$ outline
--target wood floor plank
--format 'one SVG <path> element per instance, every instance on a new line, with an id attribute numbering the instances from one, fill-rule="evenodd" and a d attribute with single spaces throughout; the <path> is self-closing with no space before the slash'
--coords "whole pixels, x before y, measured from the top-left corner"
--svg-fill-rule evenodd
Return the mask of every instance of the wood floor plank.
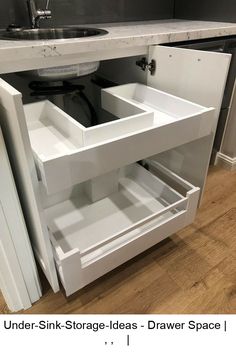
<path id="1" fill-rule="evenodd" d="M 211 168 L 208 176 L 207 185 L 205 190 L 203 202 L 195 220 L 194 224 L 197 228 L 201 228 L 206 225 L 212 222 L 224 214 L 231 209 L 236 207 L 236 172 L 231 172 L 227 170 L 221 169 L 217 167 Z"/>
<path id="2" fill-rule="evenodd" d="M 195 298 L 188 307 L 186 307 L 183 313 L 186 314 L 236 314 L 236 285 L 227 279 L 222 272 L 221 273 L 217 267 L 209 272 L 203 281 L 207 289 L 200 295 Z"/>
<path id="3" fill-rule="evenodd" d="M 192 235 L 188 241 L 179 239 L 178 246 L 174 252 L 163 258 L 157 254 L 156 261 L 162 267 L 180 288 L 185 289 L 191 288 L 194 284 L 204 278 L 207 273 L 216 265 L 220 263 L 227 255 L 227 248 L 217 243 L 213 240 L 208 240 L 206 236 L 202 232 L 197 230 Z"/>
<path id="4" fill-rule="evenodd" d="M 10 312 L 6 304 L 2 295 L 1 290 L 0 293 L 0 314 L 9 314 Z"/>
<path id="5" fill-rule="evenodd" d="M 99 279 L 69 298 L 65 298 L 64 291 L 54 294 L 47 283 L 43 281 L 44 296 L 30 309 L 23 313 L 34 314 L 81 313 L 85 314 L 124 313 L 147 313 L 174 314 L 209 313 L 213 314 L 222 313 L 236 313 L 236 172 L 231 172 L 216 167 L 210 169 L 203 202 L 194 223 L 164 241 Z M 2 297 L 0 297 L 0 312 L 5 313 L 7 309 Z"/>

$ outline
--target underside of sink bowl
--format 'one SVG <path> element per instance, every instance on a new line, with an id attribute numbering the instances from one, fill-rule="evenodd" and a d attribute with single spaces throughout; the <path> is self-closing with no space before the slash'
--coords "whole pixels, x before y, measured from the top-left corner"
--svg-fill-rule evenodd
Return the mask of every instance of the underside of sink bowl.
<path id="1" fill-rule="evenodd" d="M 99 36 L 107 34 L 108 32 L 104 30 L 96 28 L 89 28 L 75 27 L 77 28 L 69 27 L 64 27 L 60 28 L 51 28 L 29 29 L 7 30 L 0 33 L 0 39 L 7 40 L 45 40 L 77 38 L 83 38 L 95 36 Z"/>
<path id="2" fill-rule="evenodd" d="M 42 81 L 58 81 L 72 79 L 78 77 L 85 76 L 93 73 L 97 71 L 99 67 L 100 62 L 90 62 L 88 63 L 84 63 L 64 66 L 47 68 L 45 69 L 32 70 L 28 71 L 18 72 L 17 74 L 22 77 L 25 77 L 31 80 Z"/>

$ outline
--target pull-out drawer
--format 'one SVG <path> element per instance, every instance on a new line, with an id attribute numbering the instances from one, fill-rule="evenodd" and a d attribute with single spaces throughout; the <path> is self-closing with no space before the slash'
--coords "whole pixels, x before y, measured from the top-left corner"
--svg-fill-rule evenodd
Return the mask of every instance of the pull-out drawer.
<path id="1" fill-rule="evenodd" d="M 121 169 L 119 173 L 118 190 L 97 202 L 93 202 L 84 194 L 55 205 L 45 210 L 47 222 L 51 237 L 56 263 L 60 277 L 67 294 L 71 294 L 150 247 L 192 222 L 195 216 L 199 195 L 199 189 L 191 185 L 156 162 L 148 162 L 149 171 L 138 164 L 134 164 Z"/>
<path id="2" fill-rule="evenodd" d="M 86 128 L 48 101 L 26 105 L 25 112 L 31 143 L 39 175 L 48 193 L 51 194 L 137 161 L 210 134 L 212 126 L 213 109 L 209 109 L 147 86 L 139 84 L 129 84 L 108 89 L 102 91 L 102 107 L 118 118 L 113 121 L 93 127 Z"/>

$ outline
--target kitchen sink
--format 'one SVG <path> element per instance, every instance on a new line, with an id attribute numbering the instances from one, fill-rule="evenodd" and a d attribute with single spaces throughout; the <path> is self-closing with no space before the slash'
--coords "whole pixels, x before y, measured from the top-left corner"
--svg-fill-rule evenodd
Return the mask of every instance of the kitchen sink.
<path id="1" fill-rule="evenodd" d="M 99 36 L 104 35 L 109 33 L 104 30 L 95 28 L 69 27 L 63 27 L 61 28 L 55 28 L 25 29 L 21 29 L 7 30 L 0 33 L 0 39 L 5 40 L 45 40 L 77 38 L 82 38 L 95 36 Z"/>
<path id="2" fill-rule="evenodd" d="M 104 30 L 96 28 L 70 27 L 62 27 L 60 28 L 46 28 L 32 29 L 18 28 L 8 29 L 4 31 L 0 31 L 0 40 L 9 40 L 16 41 L 27 40 L 31 41 L 40 40 L 54 40 L 58 39 L 81 38 L 91 37 L 96 36 L 101 36 L 109 33 Z M 55 81 L 69 79 L 90 74 L 96 71 L 99 66 L 99 62 L 93 62 L 91 63 L 86 63 L 55 67 L 37 70 L 26 71 L 18 73 L 21 76 L 31 79 L 41 81 Z"/>

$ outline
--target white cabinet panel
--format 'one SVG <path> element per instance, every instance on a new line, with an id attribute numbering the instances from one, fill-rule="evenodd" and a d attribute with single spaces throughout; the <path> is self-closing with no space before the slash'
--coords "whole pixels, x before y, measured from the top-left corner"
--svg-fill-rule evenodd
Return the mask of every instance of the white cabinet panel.
<path id="1" fill-rule="evenodd" d="M 8 152 L 12 165 L 15 178 L 17 183 L 19 196 L 20 196 L 23 210 L 26 221 L 35 252 L 46 275 L 49 282 L 56 292 L 59 288 L 50 241 L 46 224 L 44 220 L 44 216 L 42 207 L 40 201 L 39 187 L 31 148 L 24 114 L 21 94 L 2 79 L 0 79 L 0 122 L 3 130 Z"/>
<path id="2" fill-rule="evenodd" d="M 214 138 L 227 77 L 231 59 L 231 55 L 227 54 L 178 48 L 163 46 L 152 46 L 149 52 L 149 60 L 154 59 L 156 60 L 157 69 L 154 75 L 148 75 L 148 84 L 153 87 L 178 96 L 204 106 L 215 108 L 214 119 L 211 127 L 212 131 L 210 135 L 200 141 L 194 141 L 188 144 L 177 147 L 173 150 L 165 152 L 156 158 L 167 167 L 200 188 L 203 193 L 213 145 Z M 176 163 L 177 159 L 182 161 L 182 163 Z"/>
<path id="3" fill-rule="evenodd" d="M 152 46 L 149 51 L 149 60 L 155 59 L 157 67 L 154 75 L 148 75 L 148 85 L 161 90 L 206 107 L 213 107 L 215 110 L 215 120 L 211 131 L 215 130 L 221 105 L 228 72 L 231 59 L 231 55 L 227 54 L 178 48 L 162 46 Z"/>
<path id="4" fill-rule="evenodd" d="M 7 153 L 1 130 L 0 128 L 0 217 L 0 288 L 11 311 L 16 311 L 29 308 L 33 302 L 37 301 L 41 295 L 41 290 L 35 262 L 27 231 L 18 196 Z"/>

